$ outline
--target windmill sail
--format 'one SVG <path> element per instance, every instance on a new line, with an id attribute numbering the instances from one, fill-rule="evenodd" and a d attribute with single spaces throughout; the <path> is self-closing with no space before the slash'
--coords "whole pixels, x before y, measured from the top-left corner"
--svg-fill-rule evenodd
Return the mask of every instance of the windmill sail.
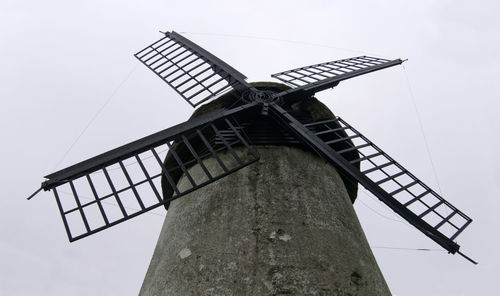
<path id="1" fill-rule="evenodd" d="M 258 155 L 252 150 L 247 141 L 240 132 L 235 117 L 248 110 L 255 107 L 255 102 L 227 111 L 217 111 L 186 122 L 115 149 L 62 170 L 46 176 L 48 180 L 41 185 L 44 190 L 52 189 L 70 241 L 74 241 L 105 229 L 149 211 L 217 180 L 258 160 Z M 185 188 L 178 187 L 173 176 L 180 173 L 187 178 L 189 186 Z M 162 197 L 161 179 L 171 187 L 174 194 L 167 198 Z M 219 170 L 209 170 L 204 163 L 209 158 L 217 160 Z M 193 164 L 198 164 L 203 172 L 194 177 L 189 169 Z M 230 139 L 222 134 L 220 130 L 231 130 Z M 167 153 L 172 154 L 171 162 L 163 162 Z M 233 157 L 225 161 L 220 156 L 227 153 Z M 236 150 L 232 148 L 236 145 L 245 148 Z"/>
<path id="2" fill-rule="evenodd" d="M 401 64 L 403 61 L 400 59 L 391 60 L 380 58 L 365 56 L 357 57 L 329 62 L 298 68 L 278 73 L 272 74 L 271 77 L 275 78 L 285 83 L 294 88 L 275 95 L 278 97 L 283 97 L 289 101 L 297 100 L 306 96 L 310 96 L 317 92 L 336 86 L 340 81 Z"/>
<path id="3" fill-rule="evenodd" d="M 136 53 L 134 56 L 155 73 L 178 93 L 190 104 L 195 107 L 226 91 L 233 89 L 243 91 L 254 88 L 244 80 L 247 78 L 242 74 L 224 62 L 207 51 L 186 38 L 173 31 L 165 33 L 164 37 Z"/>
<path id="4" fill-rule="evenodd" d="M 403 218 L 451 253 L 456 253 L 460 246 L 453 241 L 472 221 L 471 219 L 431 189 L 378 147 L 340 118 L 310 123 L 303 125 L 279 106 L 274 105 L 272 108 L 274 116 L 287 123 L 290 129 L 299 137 L 344 173 L 352 177 Z M 349 161 L 343 155 L 356 150 L 360 155 L 359 159 Z"/>

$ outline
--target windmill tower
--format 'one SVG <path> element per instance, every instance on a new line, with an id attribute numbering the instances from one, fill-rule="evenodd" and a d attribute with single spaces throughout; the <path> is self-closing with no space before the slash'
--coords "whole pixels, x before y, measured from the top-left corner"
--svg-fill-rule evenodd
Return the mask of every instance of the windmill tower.
<path id="1" fill-rule="evenodd" d="M 188 121 L 125 145 L 46 176 L 40 190 L 53 190 L 70 242 L 83 238 L 161 206 L 169 207 L 169 211 L 153 258 L 141 291 L 145 294 L 267 294 L 291 293 L 314 294 L 366 294 L 363 290 L 380 295 L 389 293 L 351 206 L 359 183 L 399 215 L 449 252 L 461 254 L 455 238 L 473 221 L 440 196 L 345 121 L 335 116 L 312 96 L 316 93 L 338 85 L 340 81 L 400 64 L 400 59 L 390 60 L 364 56 L 314 65 L 271 75 L 292 87 L 275 84 L 249 84 L 242 74 L 191 41 L 174 32 L 167 32 L 164 37 L 137 53 L 136 57 L 181 95 L 193 107 L 206 103 Z M 70 196 L 61 196 L 64 187 Z"/>

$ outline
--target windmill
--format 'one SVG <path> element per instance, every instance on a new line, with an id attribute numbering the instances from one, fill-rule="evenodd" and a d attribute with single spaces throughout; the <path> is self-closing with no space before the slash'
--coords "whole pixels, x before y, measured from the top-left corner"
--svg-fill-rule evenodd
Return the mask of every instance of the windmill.
<path id="1" fill-rule="evenodd" d="M 473 220 L 439 195 L 340 117 L 317 120 L 292 108 L 296 104 L 306 104 L 318 92 L 337 86 L 341 81 L 401 64 L 401 59 L 390 60 L 376 57 L 362 56 L 303 67 L 270 75 L 291 87 L 266 87 L 248 83 L 245 76 L 215 56 L 174 31 L 164 33 L 164 37 L 135 54 L 138 59 L 169 85 L 192 106 L 196 107 L 224 94 L 229 94 L 232 99 L 229 105 L 193 118 L 185 122 L 114 149 L 48 175 L 40 187 L 28 200 L 42 190 L 52 190 L 69 239 L 72 242 L 101 231 L 161 206 L 168 206 L 170 202 L 233 173 L 258 161 L 260 156 L 251 146 L 268 143 L 296 144 L 311 150 L 337 169 L 346 183 L 360 184 L 396 213 L 451 254 L 457 253 L 476 263 L 459 251 L 460 246 L 454 241 Z M 216 160 L 221 169 L 215 172 L 206 168 L 203 160 L 210 157 Z M 188 171 L 192 165 L 199 165 L 205 176 L 199 181 Z M 191 186 L 187 188 L 178 188 L 177 183 L 181 174 L 187 178 Z M 220 157 L 221 153 L 230 153 L 235 160 L 230 162 Z M 235 147 L 245 150 L 246 158 L 236 152 Z M 159 155 L 164 152 L 169 152 L 166 161 Z M 126 206 L 131 200 L 138 209 Z M 63 197 L 61 193 L 67 194 L 72 198 Z"/>

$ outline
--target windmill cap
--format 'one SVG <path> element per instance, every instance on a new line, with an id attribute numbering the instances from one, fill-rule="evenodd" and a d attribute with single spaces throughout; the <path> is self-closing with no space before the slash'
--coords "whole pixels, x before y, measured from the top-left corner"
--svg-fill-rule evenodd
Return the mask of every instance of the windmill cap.
<path id="1" fill-rule="evenodd" d="M 335 118 L 335 116 L 329 108 L 314 97 L 309 97 L 289 105 L 285 103 L 283 107 L 291 114 L 298 119 L 303 118 L 314 121 L 326 120 Z M 224 108 L 229 109 L 242 103 L 241 96 L 236 90 L 232 90 L 209 102 L 196 109 L 191 116 L 189 120 Z M 282 131 L 277 130 L 271 135 L 279 139 L 270 139 L 267 133 L 265 138 L 256 135 L 253 139 L 250 131 L 246 132 L 247 136 L 251 139 L 252 145 L 283 145 L 292 146 L 309 150 L 309 149 L 300 144 L 287 142 Z M 269 82 L 252 82 L 251 85 L 261 91 L 281 92 L 290 89 L 290 87 L 281 83 Z M 341 173 L 341 177 L 346 187 L 349 196 L 353 204 L 356 198 L 358 186 L 357 182 Z M 166 179 L 162 177 L 162 186 L 163 196 L 166 200 L 171 197 L 174 191 Z M 165 167 L 170 170 L 175 168 L 178 164 L 170 151 L 164 161 Z M 177 154 L 181 156 L 190 153 L 186 147 L 178 142 L 174 142 L 171 149 L 175 150 Z M 177 183 L 183 174 L 181 170 L 172 170 L 171 177 L 173 182 Z M 343 155 L 349 160 L 357 159 L 360 155 L 354 150 L 351 154 Z M 262 125 L 262 127 L 268 127 L 267 123 L 259 119 L 256 123 Z M 169 203 L 167 203 L 164 208 L 168 209 Z"/>

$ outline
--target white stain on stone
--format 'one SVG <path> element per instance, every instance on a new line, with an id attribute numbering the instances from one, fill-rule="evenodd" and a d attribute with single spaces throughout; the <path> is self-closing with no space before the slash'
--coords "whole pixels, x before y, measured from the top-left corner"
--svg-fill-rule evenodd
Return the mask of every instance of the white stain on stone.
<path id="1" fill-rule="evenodd" d="M 290 235 L 286 234 L 282 235 L 281 234 L 278 238 L 281 240 L 286 242 L 287 241 L 291 240 L 292 237 Z"/>
<path id="2" fill-rule="evenodd" d="M 202 264 L 200 264 L 199 267 L 199 271 L 201 271 L 206 267 Z"/>
<path id="3" fill-rule="evenodd" d="M 274 289 L 274 287 L 272 283 L 268 281 L 264 280 L 263 281 L 263 282 L 266 287 L 269 291 L 273 291 Z"/>
<path id="4" fill-rule="evenodd" d="M 287 241 L 291 240 L 292 237 L 288 234 L 281 234 L 284 232 L 279 232 L 274 231 L 270 233 L 269 238 L 272 239 L 276 239 L 276 237 L 281 240 L 286 242 Z"/>
<path id="5" fill-rule="evenodd" d="M 231 262 L 228 264 L 228 268 L 231 270 L 235 270 L 237 269 L 237 265 L 236 262 Z"/>
<path id="6" fill-rule="evenodd" d="M 191 250 L 187 248 L 185 248 L 181 250 L 178 254 L 181 259 L 184 259 L 188 257 L 192 254 Z"/>

